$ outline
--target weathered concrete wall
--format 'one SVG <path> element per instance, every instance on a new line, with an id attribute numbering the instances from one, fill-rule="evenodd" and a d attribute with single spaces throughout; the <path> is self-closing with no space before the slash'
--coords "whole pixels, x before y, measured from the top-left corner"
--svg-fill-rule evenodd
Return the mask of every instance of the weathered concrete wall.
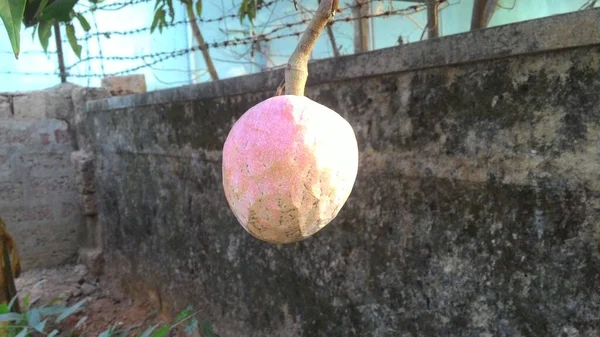
<path id="1" fill-rule="evenodd" d="M 154 295 L 167 312 L 193 305 L 226 336 L 600 336 L 600 92 L 598 55 L 600 11 L 593 10 L 440 39 L 311 65 L 311 77 L 307 95 L 341 113 L 354 126 L 361 152 L 359 173 L 353 193 L 337 219 L 312 238 L 294 245 L 276 246 L 255 240 L 240 227 L 228 207 L 221 186 L 220 149 L 235 119 L 253 105 L 273 94 L 283 75 L 280 71 L 173 90 L 89 102 L 86 124 L 94 129 L 96 160 L 96 190 L 109 274 L 142 296 Z"/>
<path id="2" fill-rule="evenodd" d="M 73 96 L 81 100 L 86 100 L 85 89 L 66 84 L 46 90 L 19 94 L 0 94 L 0 216 L 6 223 L 11 234 L 15 237 L 21 256 L 24 269 L 53 266 L 73 259 L 81 245 L 86 245 L 86 237 L 89 233 L 84 226 L 85 220 L 83 213 L 90 214 L 89 210 L 82 201 L 77 182 L 78 171 L 72 162 L 72 152 L 78 149 L 74 124 L 76 116 L 83 113 L 82 104 L 76 106 Z"/>

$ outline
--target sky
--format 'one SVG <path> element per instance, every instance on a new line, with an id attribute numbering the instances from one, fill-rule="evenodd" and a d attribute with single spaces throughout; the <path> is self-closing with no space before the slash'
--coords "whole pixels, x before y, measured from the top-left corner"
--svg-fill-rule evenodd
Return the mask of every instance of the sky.
<path id="1" fill-rule="evenodd" d="M 117 33 L 149 27 L 153 20 L 154 1 L 137 0 L 138 4 L 115 10 L 100 10 L 93 12 L 85 12 L 85 16 L 92 26 L 91 32 L 115 32 L 108 37 L 104 35 L 96 36 L 83 40 L 82 62 L 76 57 L 67 42 L 63 43 L 65 62 L 72 76 L 68 78 L 69 82 L 84 86 L 99 86 L 102 76 L 139 68 L 126 74 L 144 74 L 149 90 L 157 90 L 210 80 L 201 53 L 186 53 L 158 62 L 156 56 L 140 58 L 140 56 L 184 50 L 196 44 L 188 25 L 182 24 L 151 34 L 147 30 L 133 34 L 121 35 Z M 21 39 L 22 54 L 17 61 L 11 53 L 8 37 L 2 25 L 0 29 L 0 92 L 19 92 L 43 89 L 60 84 L 60 79 L 55 73 L 58 68 L 54 35 L 50 42 L 48 55 L 44 53 L 37 39 L 32 38 L 33 28 L 22 30 Z M 249 57 L 249 45 L 213 49 L 209 51 L 221 78 L 231 78 L 259 71 L 266 64 L 270 67 L 284 64 L 297 43 L 297 36 L 271 40 L 268 44 L 270 58 L 268 62 L 259 54 Z M 298 21 L 302 19 L 289 0 L 277 2 L 259 12 L 254 28 L 247 22 L 242 23 L 236 18 L 199 24 L 205 40 L 209 43 L 247 36 L 248 32 L 253 30 L 257 33 L 272 31 L 282 24 Z M 496 26 L 570 12 L 578 10 L 588 0 L 497 0 L 502 7 L 494 15 L 489 26 Z M 400 35 L 406 43 L 419 42 L 426 20 L 425 10 L 407 16 L 399 15 L 371 19 L 373 48 L 378 49 L 396 46 Z M 439 22 L 441 35 L 445 36 L 468 31 L 473 0 L 450 0 L 448 5 L 441 10 Z M 235 14 L 239 4 L 239 0 L 203 0 L 202 19 L 209 19 Z M 352 54 L 353 23 L 340 22 L 333 25 L 334 33 L 342 54 Z M 389 9 L 399 10 L 415 4 L 411 2 L 385 0 L 372 2 L 372 13 L 379 13 Z M 327 34 L 323 33 L 319 39 L 312 55 L 313 59 L 332 58 L 332 49 Z M 175 1 L 175 21 L 186 19 L 183 5 Z M 291 28 L 272 34 L 278 35 L 302 31 L 307 25 L 296 25 Z M 86 0 L 80 0 L 79 11 L 86 11 L 90 3 Z M 300 1 L 301 5 L 314 9 L 317 2 Z M 76 22 L 78 37 L 85 38 L 86 34 Z M 106 0 L 102 5 L 119 4 L 118 0 Z M 340 0 L 341 7 L 349 6 L 349 0 Z M 61 37 L 66 41 L 64 30 Z M 95 59 L 85 61 L 89 56 Z"/>

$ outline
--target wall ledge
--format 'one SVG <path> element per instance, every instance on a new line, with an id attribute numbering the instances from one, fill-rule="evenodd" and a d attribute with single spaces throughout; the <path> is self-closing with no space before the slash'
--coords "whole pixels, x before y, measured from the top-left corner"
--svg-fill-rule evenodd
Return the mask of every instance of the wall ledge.
<path id="1" fill-rule="evenodd" d="M 600 8 L 597 8 L 515 23 L 472 32 L 468 32 L 370 52 L 315 61 L 309 64 L 309 77 L 307 86 L 345 80 L 362 78 L 422 69 L 469 63 L 515 56 L 600 45 Z M 170 102 L 186 101 L 269 91 L 275 91 L 283 78 L 284 70 L 280 69 L 213 82 L 208 82 L 145 93 L 101 99 L 87 102 L 87 112 L 97 112 Z"/>

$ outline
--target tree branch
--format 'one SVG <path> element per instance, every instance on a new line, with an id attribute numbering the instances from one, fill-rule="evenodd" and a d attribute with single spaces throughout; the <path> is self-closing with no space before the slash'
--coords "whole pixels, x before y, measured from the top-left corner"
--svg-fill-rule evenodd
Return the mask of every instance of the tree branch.
<path id="1" fill-rule="evenodd" d="M 328 34 L 333 52 L 334 57 L 339 57 L 340 55 L 339 49 L 338 49 L 335 37 L 331 24 L 328 24 L 326 27 L 327 34 Z"/>
<path id="2" fill-rule="evenodd" d="M 303 96 L 308 75 L 308 61 L 315 44 L 326 25 L 338 6 L 338 0 L 322 0 L 314 16 L 310 22 L 307 28 L 301 37 L 299 42 L 291 56 L 287 64 L 285 72 L 285 94 L 292 95 Z"/>
<path id="3" fill-rule="evenodd" d="M 200 49 L 203 55 L 210 76 L 213 81 L 218 81 L 219 79 L 216 69 L 213 63 L 198 25 L 196 19 L 192 2 L 193 1 L 187 0 L 183 1 L 185 5 L 192 30 L 194 36 L 198 43 Z"/>
<path id="4" fill-rule="evenodd" d="M 486 28 L 489 24 L 497 6 L 496 4 L 496 0 L 475 0 L 473 6 L 472 13 L 471 30 L 474 30 Z"/>
<path id="5" fill-rule="evenodd" d="M 438 13 L 439 7 L 439 0 L 429 0 L 427 4 L 427 13 L 428 21 L 427 27 L 428 35 L 428 39 L 436 38 L 439 37 L 439 27 L 438 23 L 439 19 Z"/>

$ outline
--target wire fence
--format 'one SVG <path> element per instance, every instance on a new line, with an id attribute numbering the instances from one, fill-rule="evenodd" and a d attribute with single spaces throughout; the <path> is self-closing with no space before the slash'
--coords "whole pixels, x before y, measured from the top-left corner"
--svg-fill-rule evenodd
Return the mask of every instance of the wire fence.
<path id="1" fill-rule="evenodd" d="M 40 89 L 59 83 L 61 74 L 58 58 L 62 57 L 65 65 L 64 74 L 68 82 L 88 86 L 99 86 L 103 77 L 133 74 L 144 74 L 150 90 L 165 88 L 211 80 L 202 51 L 207 51 L 220 79 L 263 71 L 284 65 L 309 21 L 318 4 L 295 3 L 291 0 L 270 0 L 263 3 L 253 24 L 239 19 L 236 4 L 226 4 L 224 0 L 204 0 L 203 16 L 194 20 L 207 43 L 199 45 L 183 4 L 175 7 L 175 17 L 161 32 L 151 31 L 155 0 L 131 0 L 127 1 L 110 1 L 93 7 L 80 4 L 77 9 L 86 16 L 91 26 L 90 31 L 77 30 L 77 42 L 83 47 L 80 59 L 75 55 L 66 39 L 60 39 L 63 52 L 60 56 L 51 40 L 48 52 L 42 50 L 35 37 L 22 39 L 23 46 L 20 59 L 15 61 L 11 51 L 1 48 L 9 45 L 7 41 L 0 40 L 0 91 L 18 91 Z M 340 4 L 341 12 L 336 14 L 319 40 L 311 57 L 319 59 L 362 52 L 359 39 L 368 39 L 366 50 L 385 48 L 419 41 L 426 38 L 427 17 L 425 1 L 369 0 L 342 0 Z M 439 35 L 449 35 L 468 30 L 461 18 L 467 14 L 473 2 L 457 0 L 437 0 Z M 515 10 L 516 0 L 506 4 L 496 0 L 499 11 L 510 12 Z M 583 3 L 590 0 L 578 0 Z"/>

